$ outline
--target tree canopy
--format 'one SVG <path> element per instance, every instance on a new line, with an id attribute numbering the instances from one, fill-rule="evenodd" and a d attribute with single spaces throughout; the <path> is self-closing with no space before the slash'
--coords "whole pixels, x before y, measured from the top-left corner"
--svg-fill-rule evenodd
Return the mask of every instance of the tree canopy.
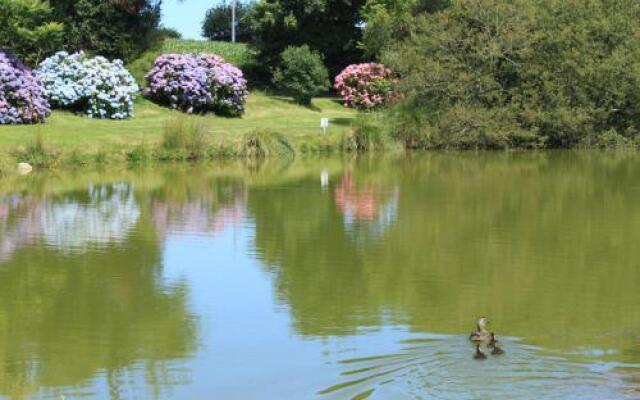
<path id="1" fill-rule="evenodd" d="M 63 37 L 63 24 L 54 21 L 52 10 L 46 2 L 39 1 L 11 0 L 0 0 L 0 48 L 5 48 L 10 50 L 27 63 L 34 64 L 50 53 L 54 51 L 61 45 Z"/>
<path id="2" fill-rule="evenodd" d="M 221 4 L 215 6 L 209 9 L 206 13 L 202 28 L 202 35 L 208 39 L 213 40 L 222 40 L 227 41 L 231 39 L 232 7 L 226 1 Z M 246 42 L 251 38 L 251 34 L 249 25 L 245 17 L 253 6 L 253 3 L 246 4 L 244 3 L 237 3 L 236 10 L 236 35 L 237 41 Z"/>
<path id="3" fill-rule="evenodd" d="M 296 46 L 307 45 L 313 50 L 317 51 L 323 55 L 329 69 L 333 75 L 345 66 L 360 59 L 361 53 L 357 45 L 361 38 L 360 13 L 364 0 L 265 0 L 258 3 L 248 16 L 248 20 L 255 37 L 255 45 L 258 51 L 261 65 L 268 69 L 277 66 L 282 51 L 289 46 Z"/>
<path id="4" fill-rule="evenodd" d="M 160 20 L 160 10 L 161 0 L 114 0 L 110 1 L 96 0 L 50 0 L 55 12 L 56 19 L 65 24 L 65 45 L 68 50 L 84 50 L 97 53 L 106 57 L 130 60 L 150 47 L 155 39 Z"/>
<path id="5" fill-rule="evenodd" d="M 444 147 L 561 147 L 590 146 L 602 141 L 636 141 L 640 127 L 640 48 L 637 43 L 640 36 L 640 3 L 634 0 L 543 0 L 532 2 L 525 0 L 455 0 L 443 11 L 421 15 L 411 23 L 409 37 L 386 53 L 385 59 L 402 77 L 401 92 L 405 100 L 395 113 L 394 131 L 411 146 Z"/>

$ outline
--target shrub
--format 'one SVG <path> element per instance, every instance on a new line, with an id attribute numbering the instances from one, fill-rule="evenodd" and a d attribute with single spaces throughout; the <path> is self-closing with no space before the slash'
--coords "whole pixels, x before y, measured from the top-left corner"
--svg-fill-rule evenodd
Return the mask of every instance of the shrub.
<path id="1" fill-rule="evenodd" d="M 392 71 L 382 64 L 376 63 L 366 63 L 362 64 L 354 64 L 347 67 L 335 78 L 334 89 L 339 91 L 345 106 L 362 109 L 372 109 L 387 104 L 397 97 L 393 92 L 394 77 Z"/>
<path id="2" fill-rule="evenodd" d="M 604 135 L 605 142 L 618 142 L 619 136 L 633 141 L 640 127 L 640 48 L 637 44 L 640 28 L 637 22 L 640 15 L 640 2 L 633 0 L 621 0 L 615 3 L 605 0 L 542 0 L 533 2 L 526 0 L 452 0 L 450 7 L 437 13 L 424 15 L 415 19 L 410 28 L 411 35 L 386 54 L 385 60 L 402 78 L 397 90 L 403 95 L 403 112 L 389 122 L 408 143 L 425 143 L 450 147 L 578 147 L 584 143 L 597 144 L 599 136 Z"/>
<path id="3" fill-rule="evenodd" d="M 284 90 L 293 97 L 295 101 L 301 104 L 309 105 L 313 96 L 317 95 L 328 89 L 329 83 L 328 72 L 319 53 L 313 51 L 306 45 L 299 47 L 295 47 L 291 46 L 284 50 L 281 56 L 281 66 L 274 71 L 273 78 L 273 84 Z"/>
<path id="4" fill-rule="evenodd" d="M 241 70 L 214 54 L 166 54 L 157 58 L 152 68 L 146 76 L 148 87 L 145 91 L 145 95 L 155 101 L 189 113 L 204 113 L 211 111 L 217 114 L 233 116 L 240 116 L 244 111 L 244 107 L 248 93 L 246 81 Z"/>
<path id="5" fill-rule="evenodd" d="M 91 118 L 125 119 L 133 115 L 133 101 L 136 93 L 139 89 L 133 77 L 124 67 L 122 61 L 118 60 L 110 61 L 100 56 L 92 58 L 82 52 L 71 54 L 64 52 L 59 52 L 44 60 L 37 69 L 37 73 L 45 88 L 46 94 L 53 107 L 66 108 L 82 112 Z"/>
<path id="6" fill-rule="evenodd" d="M 12 55 L 6 52 L 0 51 L 0 124 L 26 124 L 44 122 L 46 117 L 50 114 L 50 107 L 44 94 L 44 90 L 40 82 L 32 70 L 24 65 L 16 58 Z"/>

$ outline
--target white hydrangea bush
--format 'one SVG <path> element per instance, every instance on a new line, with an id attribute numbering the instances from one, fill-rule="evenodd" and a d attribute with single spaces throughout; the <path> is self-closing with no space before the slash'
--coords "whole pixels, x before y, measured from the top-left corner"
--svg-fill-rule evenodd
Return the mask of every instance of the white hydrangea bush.
<path id="1" fill-rule="evenodd" d="M 96 118 L 125 119 L 133 116 L 133 102 L 139 90 L 134 78 L 125 67 L 121 60 L 110 61 L 102 56 L 91 57 L 83 52 L 71 54 L 61 51 L 46 59 L 40 64 L 36 72 L 44 87 L 46 95 L 52 107 L 72 109 L 83 113 L 90 118 Z"/>

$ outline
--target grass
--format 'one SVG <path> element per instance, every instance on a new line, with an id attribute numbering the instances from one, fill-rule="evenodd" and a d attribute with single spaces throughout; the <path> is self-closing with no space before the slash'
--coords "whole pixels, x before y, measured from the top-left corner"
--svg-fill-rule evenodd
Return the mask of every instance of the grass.
<path id="1" fill-rule="evenodd" d="M 247 151 L 247 141 L 254 139 L 259 132 L 262 144 L 274 143 L 278 145 L 275 151 L 268 151 L 264 146 L 254 152 L 262 154 L 281 153 L 283 139 L 296 154 L 339 151 L 346 137 L 352 134 L 352 126 L 358 113 L 345 108 L 333 98 L 316 98 L 312 108 L 299 106 L 286 97 L 269 95 L 260 91 L 253 91 L 248 99 L 245 115 L 241 118 L 228 118 L 211 115 L 189 117 L 182 113 L 159 106 L 143 98 L 136 100 L 134 117 L 125 121 L 95 120 L 64 111 L 56 110 L 45 124 L 33 125 L 0 126 L 0 159 L 30 162 L 42 166 L 52 166 L 63 164 L 105 163 L 124 160 L 140 162 L 156 159 L 184 159 L 244 156 Z M 330 118 L 330 126 L 327 136 L 323 135 L 320 128 L 320 117 Z"/>
<path id="2" fill-rule="evenodd" d="M 156 58 L 160 55 L 166 53 L 176 53 L 180 54 L 195 53 L 213 53 L 221 56 L 227 61 L 237 66 L 245 72 L 249 72 L 254 69 L 255 61 L 255 53 L 245 44 L 214 41 L 198 40 L 170 39 L 165 39 L 160 46 L 144 53 L 142 56 L 128 64 L 127 67 L 140 86 L 144 85 L 144 76 L 151 68 Z"/>
<path id="3" fill-rule="evenodd" d="M 56 110 L 44 125 L 0 126 L 0 175 L 14 169 L 16 162 L 28 162 L 37 167 L 53 167 L 59 165 L 79 165 L 119 163 L 123 162 L 142 163 L 153 160 L 171 161 L 196 160 L 229 157 L 270 157 L 289 158 L 296 154 L 330 153 L 344 149 L 350 151 L 378 147 L 373 129 L 363 129 L 362 119 L 370 116 L 362 114 L 354 126 L 358 112 L 344 108 L 335 98 L 316 98 L 308 108 L 295 104 L 290 98 L 269 94 L 264 91 L 252 90 L 243 118 L 226 118 L 213 115 L 191 116 L 159 106 L 139 96 L 135 103 L 135 117 L 124 121 L 94 120 L 69 112 Z M 194 40 L 166 39 L 162 44 L 128 65 L 129 70 L 143 87 L 144 76 L 151 67 L 156 57 L 163 53 L 186 53 L 201 52 L 218 54 L 247 72 L 255 68 L 255 55 L 246 44 Z M 327 135 L 321 134 L 320 121 L 323 116 L 330 119 L 330 128 Z"/>

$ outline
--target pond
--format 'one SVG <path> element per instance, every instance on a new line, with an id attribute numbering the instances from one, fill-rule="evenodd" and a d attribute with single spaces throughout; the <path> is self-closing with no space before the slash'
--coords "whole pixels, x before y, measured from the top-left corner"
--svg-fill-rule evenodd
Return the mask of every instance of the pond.
<path id="1" fill-rule="evenodd" d="M 0 398 L 14 399 L 420 399 L 617 399 L 640 398 L 640 155 L 585 152 L 552 152 L 544 153 L 461 153 L 299 160 L 289 163 L 227 163 L 128 170 L 48 172 L 0 180 Z M 477 362 L 468 336 L 479 316 L 487 315 L 507 354 Z"/>

